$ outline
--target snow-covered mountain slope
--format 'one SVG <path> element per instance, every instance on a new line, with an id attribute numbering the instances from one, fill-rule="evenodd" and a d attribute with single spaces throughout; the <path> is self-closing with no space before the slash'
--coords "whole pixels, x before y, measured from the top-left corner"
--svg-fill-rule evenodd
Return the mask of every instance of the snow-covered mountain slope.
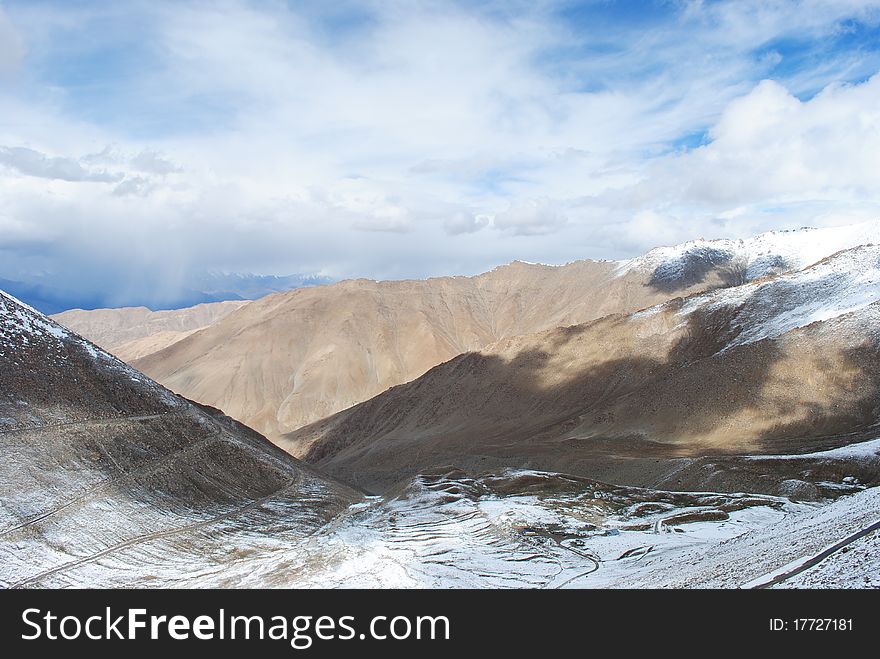
<path id="1" fill-rule="evenodd" d="M 750 238 L 737 240 L 723 239 L 711 240 L 699 239 L 668 247 L 658 247 L 640 257 L 619 262 L 616 271 L 619 276 L 634 271 L 650 273 L 652 283 L 657 286 L 679 286 L 683 280 L 697 280 L 713 269 L 720 267 L 728 267 L 730 282 L 736 284 L 807 267 L 835 253 L 861 245 L 880 244 L 880 219 L 859 224 L 820 228 L 806 228 L 784 231 L 772 231 Z"/>
<path id="2" fill-rule="evenodd" d="M 561 471 L 618 482 L 642 485 L 662 482 L 668 487 L 759 488 L 780 494 L 795 486 L 818 497 L 816 487 L 793 473 L 762 479 L 758 469 L 717 460 L 698 472 L 675 461 L 700 456 L 813 451 L 831 448 L 875 434 L 880 415 L 880 334 L 877 321 L 880 310 L 880 246 L 860 246 L 837 253 L 801 270 L 665 303 L 631 315 L 613 315 L 585 324 L 509 339 L 442 364 L 419 379 L 290 435 L 291 442 L 310 447 L 307 459 L 342 477 L 380 491 L 420 470 L 449 462 L 471 469 L 514 465 Z"/>
<path id="3" fill-rule="evenodd" d="M 9 296 L 0 293 L 0 525 L 0 586 L 89 586 L 109 583 L 147 585 L 153 577 L 165 584 L 182 584 L 191 576 L 225 571 L 228 565 L 251 554 L 251 534 L 256 527 L 291 545 L 299 542 L 361 496 L 295 460 L 252 431 L 227 418 L 179 398 L 130 367 Z"/>
<path id="4" fill-rule="evenodd" d="M 64 328 L 37 311 L 5 293 L 0 291 L 0 405 L 0 428 L 24 428 L 62 422 L 72 422 L 82 418 L 94 419 L 116 415 L 122 407 L 133 413 L 155 414 L 176 412 L 183 404 L 179 398 L 108 353 Z"/>
<path id="5" fill-rule="evenodd" d="M 771 583 L 774 576 L 791 573 L 793 567 L 813 557 L 821 556 L 824 551 L 876 524 L 880 518 L 880 488 L 873 487 L 868 489 L 781 519 L 766 527 L 750 529 L 707 552 L 686 548 L 671 562 L 647 560 L 639 580 L 639 587 L 660 588 L 709 588 L 754 587 Z M 870 547 L 876 546 L 880 530 L 876 530 L 866 536 L 842 547 L 808 570 L 799 574 L 795 573 L 773 586 L 777 588 L 801 587 L 866 588 L 878 583 L 878 556 L 870 552 Z"/>
<path id="6" fill-rule="evenodd" d="M 710 314 L 727 309 L 734 313 L 730 323 L 731 330 L 737 334 L 724 349 L 779 336 L 797 328 L 851 314 L 854 320 L 860 321 L 860 330 L 865 333 L 879 333 L 876 303 L 880 298 L 880 245 L 856 247 L 834 254 L 807 268 L 756 282 L 691 297 L 679 313 L 685 317 L 695 313 Z"/>

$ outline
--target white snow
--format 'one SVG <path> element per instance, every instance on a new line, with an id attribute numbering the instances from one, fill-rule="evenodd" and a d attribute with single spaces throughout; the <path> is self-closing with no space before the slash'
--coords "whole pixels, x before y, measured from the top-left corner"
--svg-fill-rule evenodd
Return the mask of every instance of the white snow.
<path id="1" fill-rule="evenodd" d="M 790 515 L 813 509 L 775 497 L 758 498 L 757 505 L 732 512 L 726 520 L 666 525 L 655 523 L 676 513 L 711 509 L 711 505 L 682 508 L 661 505 L 653 512 L 634 518 L 630 506 L 613 513 L 603 501 L 614 499 L 614 495 L 589 492 L 586 499 L 578 492 L 546 497 L 530 495 L 500 496 L 490 495 L 450 497 L 444 486 L 457 484 L 464 490 L 481 482 L 470 479 L 452 479 L 431 489 L 416 479 L 405 498 L 389 502 L 375 501 L 371 507 L 361 507 L 321 539 L 322 546 L 331 550 L 332 558 L 326 557 L 324 567 L 295 584 L 347 587 L 530 587 L 548 588 L 637 586 L 644 565 L 659 558 L 673 565 L 678 552 L 686 548 L 708 553 L 724 541 L 753 529 L 764 528 Z M 511 470 L 500 475 L 504 478 L 524 476 L 551 478 L 560 475 L 544 472 Z M 699 493 L 684 497 L 728 497 L 733 500 L 740 496 Z M 647 530 L 631 530 L 634 521 L 647 526 Z"/>
<path id="2" fill-rule="evenodd" d="M 729 253 L 732 261 L 746 266 L 746 280 L 750 281 L 778 271 L 801 269 L 837 252 L 861 245 L 880 244 L 880 220 L 873 220 L 865 223 L 823 228 L 805 228 L 787 231 L 772 231 L 750 238 L 738 240 L 725 239 L 711 240 L 699 239 L 672 246 L 658 247 L 639 257 L 619 262 L 615 272 L 619 277 L 631 271 L 652 272 L 662 265 L 672 265 L 690 252 L 705 248 Z"/>
<path id="3" fill-rule="evenodd" d="M 833 459 L 853 459 L 872 458 L 880 456 L 880 438 L 872 440 L 852 444 L 838 448 L 824 451 L 801 454 L 767 455 L 745 456 L 751 460 L 790 460 L 826 458 Z"/>
<path id="4" fill-rule="evenodd" d="M 67 338 L 71 335 L 67 330 L 47 318 L 36 310 L 4 292 L 0 290 L 0 338 L 10 339 L 15 338 L 21 341 L 29 342 L 29 338 L 50 337 L 57 339 Z"/>
<path id="5" fill-rule="evenodd" d="M 630 318 L 635 320 L 639 319 L 643 319 L 657 314 L 665 307 L 665 303 L 661 303 L 650 307 L 631 314 Z"/>
<path id="6" fill-rule="evenodd" d="M 774 588 L 866 588 L 875 589 L 880 588 L 880 532 L 875 531 L 871 534 L 858 540 L 827 558 L 819 564 L 774 586 Z"/>
<path id="7" fill-rule="evenodd" d="M 30 312 L 37 315 L 43 315 L 39 311 L 3 290 L 0 288 L 0 298 L 5 298 L 10 301 L 14 304 L 21 307 Z"/>

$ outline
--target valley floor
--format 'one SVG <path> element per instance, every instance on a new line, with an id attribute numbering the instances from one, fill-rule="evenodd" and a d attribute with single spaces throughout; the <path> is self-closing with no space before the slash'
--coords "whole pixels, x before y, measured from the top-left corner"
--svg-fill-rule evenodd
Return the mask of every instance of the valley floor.
<path id="1" fill-rule="evenodd" d="M 880 488 L 866 489 L 828 503 L 799 503 L 780 497 L 742 494 L 677 493 L 611 486 L 546 472 L 510 471 L 473 480 L 461 473 L 421 476 L 397 499 L 370 498 L 355 505 L 317 533 L 294 543 L 252 534 L 253 546 L 220 571 L 195 575 L 180 586 L 218 586 L 458 588 L 513 587 L 538 588 L 747 588 L 791 568 L 790 563 L 814 556 L 845 537 L 878 521 L 880 506 Z M 880 531 L 873 531 L 774 587 L 877 587 L 880 583 Z"/>
<path id="2" fill-rule="evenodd" d="M 880 518 L 880 488 L 874 488 L 824 504 L 803 504 L 777 498 L 740 495 L 682 495 L 676 503 L 635 502 L 615 512 L 593 509 L 577 498 L 521 496 L 469 498 L 427 488 L 418 496 L 356 512 L 326 539 L 338 564 L 308 579 L 311 585 L 377 587 L 436 587 L 645 588 L 740 587 L 791 562 L 813 554 Z M 880 581 L 879 532 L 874 532 L 779 586 L 834 587 L 876 587 Z M 715 512 L 731 509 L 726 519 Z"/>

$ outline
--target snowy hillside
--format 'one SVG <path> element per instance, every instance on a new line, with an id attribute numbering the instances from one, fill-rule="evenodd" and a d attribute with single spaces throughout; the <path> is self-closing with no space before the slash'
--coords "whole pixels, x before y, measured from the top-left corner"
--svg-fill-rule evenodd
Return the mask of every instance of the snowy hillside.
<path id="1" fill-rule="evenodd" d="M 0 587 L 107 585 L 112 578 L 121 583 L 144 586 L 159 573 L 165 575 L 166 583 L 180 583 L 195 574 L 224 570 L 233 555 L 248 552 L 250 529 L 267 529 L 291 543 L 321 526 L 360 495 L 295 461 L 253 431 L 176 396 L 128 366 L 7 295 L 0 295 L 0 499 Z"/>
<path id="2" fill-rule="evenodd" d="M 852 248 L 832 255 L 807 268 L 770 278 L 689 298 L 680 313 L 685 317 L 698 311 L 708 313 L 726 308 L 736 313 L 730 324 L 737 334 L 728 347 L 755 342 L 765 338 L 775 338 L 793 329 L 851 314 L 853 322 L 858 323 L 863 333 L 876 333 L 880 328 L 877 324 L 880 296 L 880 245 Z"/>
<path id="3" fill-rule="evenodd" d="M 7 374 L 12 375 L 17 368 L 25 371 L 30 378 L 19 377 L 19 387 L 24 387 L 28 379 L 35 379 L 41 371 L 46 374 L 46 382 L 65 380 L 72 381 L 84 370 L 100 379 L 117 378 L 133 396 L 143 396 L 171 409 L 179 408 L 182 402 L 169 391 L 112 355 L 63 327 L 36 310 L 0 290 L 0 359 L 7 362 Z M 13 420 L 3 416 L 0 409 L 0 425 L 9 425 Z M 0 389 L 0 402 L 7 396 L 17 392 Z M 36 406 L 31 405 L 30 415 L 37 414 Z M 44 406 L 43 413 L 48 413 Z"/>
<path id="4" fill-rule="evenodd" d="M 69 337 L 70 333 L 62 327 L 51 321 L 39 312 L 4 292 L 0 290 L 0 343 L 10 346 L 19 341 L 28 344 L 32 338 L 40 337 L 44 338 L 51 337 L 58 339 Z"/>
<path id="5" fill-rule="evenodd" d="M 652 273 L 652 281 L 657 285 L 687 277 L 698 278 L 714 267 L 727 266 L 731 269 L 732 283 L 737 284 L 809 266 L 837 252 L 862 245 L 880 244 L 880 219 L 860 224 L 823 228 L 805 228 L 787 231 L 772 231 L 747 239 L 694 240 L 673 246 L 656 248 L 639 257 L 620 262 L 616 270 L 618 276 L 634 271 Z"/>

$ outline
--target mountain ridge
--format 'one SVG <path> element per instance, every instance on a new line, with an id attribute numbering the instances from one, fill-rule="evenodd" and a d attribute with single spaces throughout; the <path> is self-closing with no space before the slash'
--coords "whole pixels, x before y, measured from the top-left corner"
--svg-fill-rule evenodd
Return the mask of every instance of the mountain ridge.
<path id="1" fill-rule="evenodd" d="M 290 583 L 294 573 L 267 560 L 275 543 L 284 542 L 292 549 L 363 495 L 284 453 L 259 434 L 222 415 L 173 394 L 134 369 L 7 294 L 0 292 L 0 437 L 4 458 L 0 466 L 0 586 L 25 587 L 187 585 L 190 579 L 216 574 L 214 585 L 236 585 L 249 578 L 256 565 L 262 565 L 259 581 L 262 585 Z M 254 527 L 268 530 L 264 539 L 252 534 Z"/>
<path id="2" fill-rule="evenodd" d="M 671 248 L 658 248 L 639 258 L 623 262 L 581 260 L 555 267 L 515 261 L 476 276 L 391 281 L 349 280 L 318 289 L 303 289 L 270 296 L 174 345 L 134 361 L 135 366 L 187 396 L 219 407 L 275 440 L 287 432 L 361 402 L 389 388 L 419 377 L 432 367 L 462 353 L 483 347 L 503 338 L 585 322 L 614 313 L 635 311 L 683 295 L 732 285 L 804 266 L 838 248 L 880 239 L 880 221 L 858 225 L 782 233 L 770 232 L 739 241 L 695 241 Z"/>
<path id="3" fill-rule="evenodd" d="M 637 313 L 609 315 L 588 323 L 509 338 L 439 365 L 415 381 L 397 387 L 359 405 L 283 436 L 279 443 L 332 473 L 342 474 L 367 488 L 380 490 L 424 468 L 447 462 L 474 469 L 501 465 L 553 470 L 624 483 L 641 469 L 644 473 L 629 484 L 642 485 L 669 478 L 657 464 L 709 454 L 719 455 L 833 448 L 841 435 L 874 433 L 880 414 L 880 382 L 874 374 L 880 348 L 880 247 L 861 246 L 835 254 L 806 269 L 741 285 L 675 299 Z"/>
<path id="4" fill-rule="evenodd" d="M 192 332 L 206 327 L 229 314 L 246 305 L 249 301 L 230 300 L 203 304 L 176 310 L 153 311 L 145 306 L 90 310 L 73 309 L 49 317 L 114 354 L 125 362 L 168 346 Z"/>

